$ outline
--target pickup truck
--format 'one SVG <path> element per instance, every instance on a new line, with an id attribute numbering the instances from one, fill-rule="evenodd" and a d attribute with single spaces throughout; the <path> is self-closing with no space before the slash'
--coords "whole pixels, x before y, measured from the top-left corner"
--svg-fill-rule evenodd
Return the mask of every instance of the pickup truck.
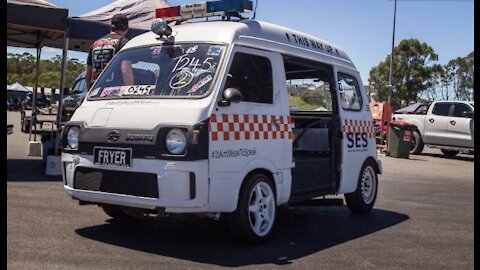
<path id="1" fill-rule="evenodd" d="M 445 156 L 450 157 L 457 155 L 460 151 L 471 154 L 474 152 L 474 102 L 460 101 L 437 101 L 430 104 L 426 110 L 418 110 L 412 113 L 404 113 L 400 114 L 396 113 L 392 116 L 392 120 L 405 121 L 415 126 L 412 136 L 411 154 L 420 154 L 426 145 L 432 148 L 439 148 Z"/>

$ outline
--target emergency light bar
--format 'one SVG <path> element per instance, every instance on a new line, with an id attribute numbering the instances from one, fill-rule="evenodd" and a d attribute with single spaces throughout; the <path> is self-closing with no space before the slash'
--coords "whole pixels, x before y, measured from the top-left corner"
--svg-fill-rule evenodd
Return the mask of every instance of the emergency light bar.
<path id="1" fill-rule="evenodd" d="M 156 18 L 161 18 L 166 21 L 170 21 L 185 20 L 195 18 L 202 18 L 216 16 L 225 16 L 232 15 L 240 13 L 247 11 L 252 11 L 252 7 L 253 5 L 251 0 L 221 0 L 217 1 L 203 2 L 191 4 L 186 4 L 178 6 L 174 6 L 165 8 L 159 8 L 155 10 Z"/>

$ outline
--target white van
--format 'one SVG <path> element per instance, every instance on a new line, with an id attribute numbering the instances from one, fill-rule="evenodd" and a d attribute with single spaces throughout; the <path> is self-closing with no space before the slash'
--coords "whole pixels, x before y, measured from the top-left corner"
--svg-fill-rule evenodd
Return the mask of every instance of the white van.
<path id="1" fill-rule="evenodd" d="M 154 31 L 132 38 L 115 56 L 89 91 L 87 97 L 66 125 L 63 134 L 63 150 L 62 154 L 64 187 L 67 193 L 82 204 L 99 204 L 110 217 L 121 219 L 138 215 L 177 213 L 195 213 L 228 220 L 234 230 L 250 242 L 261 242 L 271 235 L 277 216 L 277 207 L 311 201 L 324 196 L 344 194 L 348 208 L 355 213 L 368 213 L 375 203 L 378 186 L 378 176 L 382 171 L 381 163 L 377 158 L 373 124 L 366 93 L 357 70 L 345 52 L 327 41 L 287 28 L 259 21 L 235 18 L 230 10 L 226 19 L 177 24 L 171 27 L 159 18 L 151 25 Z M 165 20 L 180 20 L 177 14 Z M 133 81 L 125 82 L 133 75 Z"/>

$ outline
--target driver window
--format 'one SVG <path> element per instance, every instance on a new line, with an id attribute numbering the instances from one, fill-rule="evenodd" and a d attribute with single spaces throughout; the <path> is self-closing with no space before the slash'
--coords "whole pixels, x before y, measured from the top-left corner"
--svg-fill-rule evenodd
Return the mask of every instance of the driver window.
<path id="1" fill-rule="evenodd" d="M 268 58 L 260 56 L 237 52 L 235 55 L 228 73 L 225 88 L 235 88 L 241 92 L 243 96 L 243 101 L 247 102 L 251 102 L 271 104 L 273 103 L 273 84 L 271 63 Z"/>

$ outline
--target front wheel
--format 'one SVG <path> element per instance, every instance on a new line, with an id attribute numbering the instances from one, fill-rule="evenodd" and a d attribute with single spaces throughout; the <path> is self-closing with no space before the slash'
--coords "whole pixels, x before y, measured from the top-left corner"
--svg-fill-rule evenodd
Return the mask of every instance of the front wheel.
<path id="1" fill-rule="evenodd" d="M 233 233 L 250 243 L 257 244 L 266 240 L 271 235 L 276 219 L 276 202 L 274 190 L 270 179 L 264 173 L 256 173 L 247 179 L 240 192 L 237 210 L 230 215 L 230 226 Z"/>
<path id="2" fill-rule="evenodd" d="M 376 200 L 378 183 L 378 177 L 372 160 L 367 160 L 362 167 L 359 177 L 356 190 L 351 193 L 345 194 L 345 198 L 348 208 L 354 213 L 368 213 L 372 209 L 374 204 Z"/>

